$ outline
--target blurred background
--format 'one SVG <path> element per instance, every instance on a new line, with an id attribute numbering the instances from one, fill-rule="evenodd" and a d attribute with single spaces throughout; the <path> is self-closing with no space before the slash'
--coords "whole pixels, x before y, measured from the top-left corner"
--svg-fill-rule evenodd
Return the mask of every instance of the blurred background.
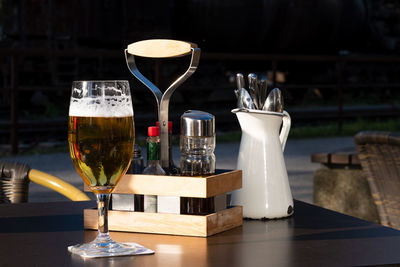
<path id="1" fill-rule="evenodd" d="M 201 109 L 216 115 L 219 134 L 229 140 L 240 140 L 240 129 L 235 117 L 230 110 L 236 107 L 235 88 L 235 74 L 254 72 L 270 81 L 271 86 L 282 88 L 285 99 L 285 108 L 291 114 L 293 122 L 292 138 L 331 135 L 351 135 L 366 126 L 400 131 L 398 120 L 400 96 L 400 2 L 392 0 L 194 0 L 150 1 L 126 0 L 0 0 L 0 154 L 17 154 L 38 146 L 46 147 L 55 144 L 66 144 L 67 122 L 71 82 L 75 80 L 126 79 L 130 81 L 135 111 L 136 133 L 139 138 L 146 136 L 146 127 L 154 124 L 157 118 L 155 101 L 150 91 L 133 78 L 126 66 L 123 50 L 132 42 L 154 38 L 169 38 L 194 42 L 202 49 L 200 64 L 195 74 L 174 93 L 170 106 L 170 118 L 174 123 L 174 134 L 178 133 L 180 115 L 187 109 Z M 160 60 L 138 59 L 137 64 L 142 73 L 163 90 L 189 67 L 190 56 L 176 59 Z"/>

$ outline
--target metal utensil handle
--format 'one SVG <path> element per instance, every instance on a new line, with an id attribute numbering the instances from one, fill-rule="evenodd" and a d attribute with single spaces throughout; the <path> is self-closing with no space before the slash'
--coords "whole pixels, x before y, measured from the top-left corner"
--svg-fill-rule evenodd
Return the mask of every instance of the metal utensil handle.
<path id="1" fill-rule="evenodd" d="M 288 112 L 287 111 L 283 111 L 284 117 L 283 115 L 283 120 L 282 127 L 279 138 L 281 143 L 283 153 L 287 139 L 291 126 L 291 118 Z"/>
<path id="2" fill-rule="evenodd" d="M 159 117 L 160 132 L 161 152 L 161 166 L 164 168 L 169 167 L 168 139 L 168 125 L 169 103 L 170 99 L 175 89 L 179 86 L 191 76 L 196 70 L 199 63 L 201 50 L 198 48 L 191 48 L 192 52 L 191 61 L 189 67 L 185 73 L 183 74 L 169 86 L 162 96 L 160 104 Z"/>
<path id="3" fill-rule="evenodd" d="M 160 131 L 161 155 L 161 164 L 163 168 L 168 168 L 169 164 L 168 143 L 168 120 L 169 102 L 172 95 L 176 88 L 189 78 L 193 74 L 197 68 L 199 62 L 201 49 L 197 48 L 191 48 L 191 61 L 189 67 L 186 72 L 173 82 L 163 94 L 158 87 L 148 80 L 145 76 L 141 74 L 137 67 L 135 62 L 134 55 L 130 54 L 126 48 L 125 51 L 125 55 L 126 61 L 128 68 L 132 74 L 148 88 L 149 88 L 155 97 L 157 104 L 158 116 Z"/>
<path id="4" fill-rule="evenodd" d="M 125 49 L 125 55 L 127 66 L 131 73 L 148 88 L 149 88 L 151 92 L 152 92 L 156 99 L 157 105 L 157 110 L 159 113 L 160 109 L 160 104 L 162 96 L 162 93 L 157 86 L 156 86 L 143 75 L 141 73 L 138 69 L 135 62 L 134 56 L 128 53 L 128 49 Z M 158 113 L 158 117 L 160 116 Z"/>

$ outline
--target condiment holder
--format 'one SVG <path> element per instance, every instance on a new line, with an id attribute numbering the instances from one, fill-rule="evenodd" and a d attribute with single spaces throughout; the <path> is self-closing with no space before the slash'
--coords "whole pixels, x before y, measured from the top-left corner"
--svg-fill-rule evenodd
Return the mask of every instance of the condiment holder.
<path id="1" fill-rule="evenodd" d="M 169 102 L 171 97 L 175 90 L 195 72 L 199 63 L 201 50 L 196 46 L 198 45 L 191 43 L 182 41 L 163 39 L 153 39 L 136 42 L 129 45 L 127 49 L 125 49 L 125 56 L 127 65 L 132 74 L 152 92 L 156 100 L 158 111 L 158 116 L 160 131 L 161 155 L 161 165 L 163 168 L 167 168 L 169 163 L 168 146 L 168 124 Z M 162 93 L 158 87 L 141 74 L 135 62 L 135 56 L 151 58 L 169 58 L 185 56 L 191 54 L 191 61 L 188 70 L 176 80 Z"/>
<path id="2" fill-rule="evenodd" d="M 126 62 L 131 73 L 149 89 L 155 97 L 157 105 L 160 131 L 161 155 L 161 166 L 166 169 L 169 165 L 168 140 L 168 115 L 170 98 L 175 90 L 179 86 L 195 72 L 199 63 L 200 51 L 196 44 L 181 41 L 160 39 L 154 39 L 137 42 L 129 45 L 125 51 Z M 109 229 L 113 231 L 119 231 L 197 236 L 206 237 L 242 225 L 242 206 L 227 207 L 226 201 L 222 201 L 224 205 L 213 213 L 205 215 L 193 215 L 169 213 L 150 213 L 130 211 L 109 210 Z M 226 193 L 242 188 L 242 170 L 223 171 L 211 176 L 202 177 L 128 174 L 121 178 L 113 193 L 122 194 L 155 195 L 166 198 L 170 197 L 178 199 L 182 197 L 191 198 L 212 198 L 226 200 Z M 164 93 L 144 76 L 140 72 L 135 63 L 135 56 L 151 58 L 168 58 L 177 57 L 191 55 L 191 61 L 187 71 L 183 74 L 166 89 Z M 97 229 L 97 209 L 86 209 L 84 213 L 84 229 Z M 85 191 L 89 190 L 85 184 Z"/>
<path id="3" fill-rule="evenodd" d="M 206 237 L 242 225 L 242 206 L 234 206 L 206 215 L 188 215 L 164 213 L 151 213 L 128 211 L 123 211 L 109 210 L 108 217 L 109 222 L 108 226 L 110 231 L 118 231 L 148 233 L 193 236 Z M 121 194 L 136 194 L 204 198 L 214 197 L 242 188 L 242 170 L 235 170 L 233 171 L 218 171 L 216 175 L 205 177 L 175 176 L 149 175 L 136 174 L 123 176 L 115 188 L 114 193 Z M 86 209 L 84 212 L 84 229 L 97 229 L 97 209 Z M 87 192 L 91 192 L 86 183 L 83 188 Z"/>

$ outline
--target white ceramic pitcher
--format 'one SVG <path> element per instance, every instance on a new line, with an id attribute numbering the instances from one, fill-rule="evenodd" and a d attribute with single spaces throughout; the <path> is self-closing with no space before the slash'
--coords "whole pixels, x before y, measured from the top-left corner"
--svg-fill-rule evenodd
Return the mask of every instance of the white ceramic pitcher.
<path id="1" fill-rule="evenodd" d="M 291 124 L 291 120 L 289 114 L 285 111 L 281 113 L 256 110 L 242 109 L 235 109 L 231 111 L 236 114 L 242 130 L 242 134 L 237 164 L 237 169 L 242 170 L 243 177 L 242 181 L 242 189 L 232 192 L 231 199 L 231 205 L 243 205 L 243 217 L 248 218 L 257 219 L 268 218 L 268 219 L 285 217 L 293 214 L 293 200 L 289 184 L 286 167 L 284 161 L 283 152 Z"/>

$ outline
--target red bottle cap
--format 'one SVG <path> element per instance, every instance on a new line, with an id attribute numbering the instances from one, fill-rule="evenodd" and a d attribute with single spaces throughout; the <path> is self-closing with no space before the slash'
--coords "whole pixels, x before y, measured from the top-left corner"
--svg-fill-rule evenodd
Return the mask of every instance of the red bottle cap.
<path id="1" fill-rule="evenodd" d="M 168 133 L 172 133 L 172 121 L 168 121 Z M 159 121 L 157 121 L 156 124 L 157 127 L 159 127 Z"/>
<path id="2" fill-rule="evenodd" d="M 157 136 L 159 136 L 159 127 L 151 126 L 153 127 L 148 127 L 148 136 L 152 137 Z"/>

